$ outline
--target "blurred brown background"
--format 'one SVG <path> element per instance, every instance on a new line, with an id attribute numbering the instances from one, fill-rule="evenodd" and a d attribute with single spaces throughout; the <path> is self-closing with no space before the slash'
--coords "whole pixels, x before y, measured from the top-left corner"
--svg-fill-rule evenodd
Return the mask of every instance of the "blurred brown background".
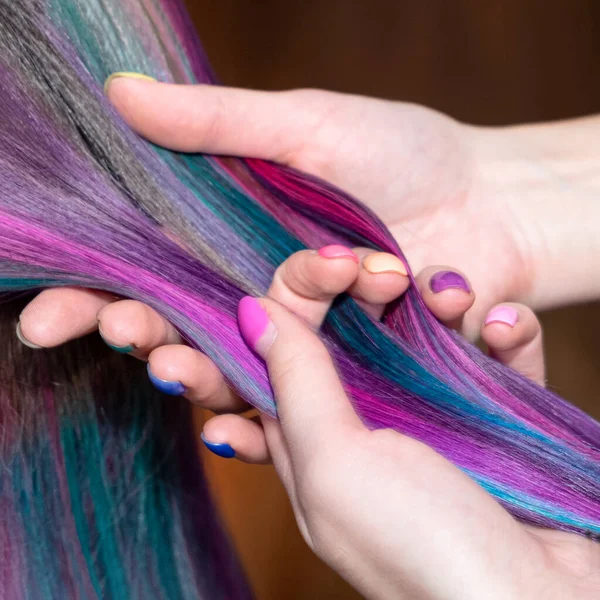
<path id="1" fill-rule="evenodd" d="M 600 2 L 596 0 L 451 0 L 187 0 L 204 43 L 220 78 L 225 84 L 262 89 L 316 87 L 421 103 L 438 109 L 464 121 L 489 125 L 562 118 L 600 112 Z M 259 600 L 351 599 L 359 597 L 305 549 L 281 488 L 269 467 L 250 467 L 208 456 L 209 467 L 217 495 Z M 595 305 L 544 314 L 550 385 L 600 418 L 600 402 L 595 401 L 600 384 L 599 346 L 600 310 Z"/>

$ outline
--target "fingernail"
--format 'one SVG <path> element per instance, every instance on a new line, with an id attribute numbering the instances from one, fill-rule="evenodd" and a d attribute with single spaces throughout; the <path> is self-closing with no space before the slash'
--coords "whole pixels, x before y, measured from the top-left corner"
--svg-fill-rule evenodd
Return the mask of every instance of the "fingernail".
<path id="1" fill-rule="evenodd" d="M 210 442 L 205 438 L 204 433 L 201 433 L 201 438 L 206 447 L 213 453 L 218 456 L 229 459 L 235 457 L 235 451 L 229 444 L 225 443 L 214 443 Z"/>
<path id="2" fill-rule="evenodd" d="M 31 342 L 24 337 L 22 333 L 21 326 L 20 322 L 18 322 L 16 328 L 16 335 L 20 342 L 27 347 L 33 349 L 42 349 L 43 347 L 35 344 Z"/>
<path id="3" fill-rule="evenodd" d="M 133 72 L 117 72 L 110 75 L 107 79 L 104 85 L 104 92 L 107 93 L 110 85 L 115 79 L 122 78 L 126 78 L 137 79 L 155 82 L 158 80 L 150 76 L 144 74 Z"/>
<path id="4" fill-rule="evenodd" d="M 406 267 L 400 259 L 392 254 L 380 252 L 376 252 L 368 255 L 363 261 L 363 266 L 369 273 L 373 274 L 392 273 L 399 274 L 406 277 L 408 274 Z"/>
<path id="5" fill-rule="evenodd" d="M 344 246 L 340 245 L 329 245 L 319 249 L 318 252 L 319 255 L 325 258 L 331 259 L 336 258 L 349 258 L 353 260 L 358 264 L 359 260 L 358 256 L 350 249 Z"/>
<path id="6" fill-rule="evenodd" d="M 449 289 L 458 289 L 470 293 L 471 291 L 470 286 L 462 275 L 453 271 L 440 271 L 433 275 L 430 280 L 430 289 L 436 294 Z"/>
<path id="7" fill-rule="evenodd" d="M 518 311 L 512 307 L 506 306 L 501 306 L 493 309 L 489 312 L 484 322 L 485 326 L 492 323 L 502 323 L 514 328 L 518 320 Z"/>
<path id="8" fill-rule="evenodd" d="M 105 341 L 108 347 L 117 352 L 123 354 L 127 354 L 131 353 L 134 349 L 134 346 L 130 344 L 131 345 L 123 346 L 117 346 L 110 344 L 109 343 Z"/>
<path id="9" fill-rule="evenodd" d="M 245 341 L 255 352 L 264 357 L 275 339 L 276 335 L 276 329 L 266 312 L 260 304 L 254 297 L 246 296 L 239 302 L 237 315 L 240 331 Z"/>
<path id="10" fill-rule="evenodd" d="M 148 375 L 153 385 L 160 391 L 168 395 L 177 396 L 182 395 L 185 391 L 185 386 L 181 382 L 177 381 L 170 381 L 159 378 L 154 375 L 151 370 L 150 363 L 148 363 L 147 368 Z"/>
<path id="11" fill-rule="evenodd" d="M 100 336 L 107 346 L 113 350 L 119 353 L 124 354 L 129 354 L 135 349 L 135 345 L 131 344 L 125 346 L 121 346 L 113 344 L 106 339 L 102 333 L 101 329 L 99 327 L 99 332 Z"/>

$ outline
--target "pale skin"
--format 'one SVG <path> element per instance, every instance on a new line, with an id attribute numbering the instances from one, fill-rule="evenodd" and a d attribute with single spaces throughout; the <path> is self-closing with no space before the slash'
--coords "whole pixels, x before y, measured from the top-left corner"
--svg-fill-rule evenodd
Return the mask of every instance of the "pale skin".
<path id="1" fill-rule="evenodd" d="M 425 446 L 391 431 L 370 432 L 361 425 L 346 397 L 327 353 L 313 330 L 318 328 L 336 294 L 347 291 L 377 318 L 385 305 L 406 291 L 409 279 L 397 273 L 371 274 L 363 267 L 370 250 L 355 249 L 359 262 L 346 258 L 326 259 L 309 250 L 292 256 L 278 269 L 267 298 L 261 300 L 278 335 L 260 346 L 273 383 L 281 422 L 248 420 L 237 414 L 247 407 L 227 386 L 215 365 L 200 353 L 184 345 L 173 327 L 145 305 L 81 289 L 47 290 L 34 299 L 21 315 L 21 334 L 29 343 L 48 348 L 99 329 L 105 339 L 115 346 L 135 345 L 134 356 L 149 361 L 155 376 L 184 383 L 186 398 L 219 414 L 206 423 L 203 434 L 212 442 L 230 443 L 239 459 L 249 462 L 273 461 L 289 495 L 302 533 L 313 550 L 368 598 L 464 599 L 475 598 L 597 598 L 600 590 L 600 546 L 582 537 L 524 527 L 451 464 Z M 331 181 L 363 200 L 385 221 L 419 274 L 416 281 L 428 307 L 439 319 L 473 339 L 481 334 L 496 359 L 543 384 L 544 374 L 540 326 L 526 302 L 535 309 L 600 297 L 600 285 L 593 276 L 600 250 L 593 227 L 599 181 L 596 157 L 590 155 L 597 120 L 492 130 L 471 127 L 419 106 L 313 91 L 267 93 L 219 88 L 174 86 L 124 78 L 113 80 L 107 94 L 130 125 L 149 140 L 173 149 L 258 157 L 282 162 Z M 434 295 L 429 286 L 430 278 L 449 263 L 468 274 L 476 294 L 453 288 Z M 481 324 L 486 314 L 497 304 L 514 306 L 520 316 L 514 328 L 501 323 Z"/>

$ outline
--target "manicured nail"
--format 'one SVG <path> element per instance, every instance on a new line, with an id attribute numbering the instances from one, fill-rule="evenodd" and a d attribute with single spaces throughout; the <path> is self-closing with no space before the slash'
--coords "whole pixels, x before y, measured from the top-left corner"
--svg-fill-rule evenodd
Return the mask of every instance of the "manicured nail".
<path id="1" fill-rule="evenodd" d="M 276 335 L 276 329 L 266 312 L 258 301 L 254 297 L 246 296 L 239 302 L 237 315 L 240 331 L 245 341 L 255 352 L 264 357 L 275 339 Z"/>
<path id="2" fill-rule="evenodd" d="M 318 254 L 322 257 L 330 259 L 339 258 L 349 258 L 353 260 L 358 264 L 359 260 L 358 256 L 350 249 L 344 246 L 340 245 L 329 245 L 319 249 Z"/>
<path id="3" fill-rule="evenodd" d="M 485 326 L 492 323 L 502 323 L 514 328 L 518 320 L 518 314 L 517 310 L 509 306 L 501 306 L 493 309 L 489 312 L 484 322 Z"/>
<path id="4" fill-rule="evenodd" d="M 449 289 L 458 289 L 467 293 L 471 292 L 470 286 L 462 275 L 453 271 L 440 271 L 433 275 L 430 280 L 430 289 L 436 294 Z"/>
<path id="5" fill-rule="evenodd" d="M 393 273 L 405 276 L 409 275 L 408 274 L 406 267 L 400 259 L 392 254 L 380 252 L 374 252 L 363 259 L 363 267 L 371 274 Z"/>
<path id="6" fill-rule="evenodd" d="M 125 346 L 121 346 L 111 343 L 106 339 L 102 333 L 101 329 L 99 327 L 99 332 L 100 336 L 107 346 L 113 350 L 119 353 L 124 354 L 128 354 L 135 350 L 135 346 L 132 344 L 127 345 Z"/>
<path id="7" fill-rule="evenodd" d="M 150 367 L 150 363 L 147 364 L 147 370 L 150 380 L 155 387 L 160 391 L 168 395 L 177 396 L 182 395 L 185 391 L 185 386 L 181 382 L 177 381 L 170 381 L 159 378 L 155 376 L 152 372 Z"/>
<path id="8" fill-rule="evenodd" d="M 113 350 L 119 353 L 123 354 L 127 354 L 131 353 L 134 349 L 134 345 L 120 346 L 112 345 L 105 341 L 106 344 Z"/>
<path id="9" fill-rule="evenodd" d="M 229 444 L 225 443 L 214 443 L 210 442 L 205 438 L 204 433 L 201 433 L 201 438 L 206 447 L 213 453 L 218 456 L 229 459 L 235 457 L 235 451 Z"/>
<path id="10" fill-rule="evenodd" d="M 120 78 L 124 78 L 139 79 L 149 81 L 156 82 L 156 79 L 150 76 L 144 74 L 133 72 L 117 72 L 110 75 L 107 79 L 105 83 L 104 88 L 106 94 L 111 83 L 116 79 Z"/>
<path id="11" fill-rule="evenodd" d="M 31 342 L 24 337 L 22 333 L 21 326 L 20 322 L 18 322 L 16 328 L 16 335 L 20 342 L 27 347 L 33 349 L 40 349 L 44 347 L 35 344 Z"/>

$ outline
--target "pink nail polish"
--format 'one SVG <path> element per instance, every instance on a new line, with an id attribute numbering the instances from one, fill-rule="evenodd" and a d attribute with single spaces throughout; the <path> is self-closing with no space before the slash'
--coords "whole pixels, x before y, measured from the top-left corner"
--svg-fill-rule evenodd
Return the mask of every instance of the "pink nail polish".
<path id="1" fill-rule="evenodd" d="M 255 352 L 264 357 L 266 353 L 272 344 L 275 338 L 276 330 L 272 322 L 263 308 L 255 298 L 247 296 L 240 301 L 237 312 L 240 331 L 245 341 Z"/>
<path id="2" fill-rule="evenodd" d="M 349 258 L 353 260 L 358 264 L 359 260 L 358 256 L 350 249 L 341 245 L 328 245 L 318 250 L 318 254 L 323 257 L 328 259 L 339 258 Z"/>
<path id="3" fill-rule="evenodd" d="M 493 323 L 502 323 L 514 328 L 518 320 L 518 311 L 512 307 L 504 306 L 495 308 L 489 312 L 484 322 L 485 326 Z"/>

